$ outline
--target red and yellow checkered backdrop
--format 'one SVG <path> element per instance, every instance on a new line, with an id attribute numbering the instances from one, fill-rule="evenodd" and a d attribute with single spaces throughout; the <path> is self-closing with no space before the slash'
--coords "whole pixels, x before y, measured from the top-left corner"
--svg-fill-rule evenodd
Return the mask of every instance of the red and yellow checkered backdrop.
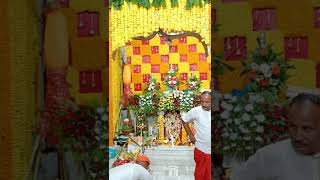
<path id="1" fill-rule="evenodd" d="M 186 82 L 192 73 L 202 81 L 201 89 L 210 89 L 211 75 L 211 60 L 210 55 L 207 56 L 204 45 L 200 42 L 198 38 L 193 36 L 182 35 L 172 40 L 170 44 L 166 42 L 166 37 L 157 35 L 149 40 L 134 40 L 127 44 L 126 47 L 127 61 L 131 68 L 132 80 L 130 85 L 131 91 L 135 94 L 140 94 L 145 88 L 145 84 L 152 76 L 156 78 L 160 85 L 162 91 L 166 89 L 162 82 L 166 73 L 167 73 L 170 67 L 178 69 L 177 77 L 181 80 L 183 84 L 179 86 L 179 90 L 183 90 L 186 89 Z"/>

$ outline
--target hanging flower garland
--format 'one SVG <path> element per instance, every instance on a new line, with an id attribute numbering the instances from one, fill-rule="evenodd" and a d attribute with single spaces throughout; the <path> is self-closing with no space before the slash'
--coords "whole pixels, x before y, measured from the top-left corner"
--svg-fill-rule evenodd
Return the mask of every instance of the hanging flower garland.
<path id="1" fill-rule="evenodd" d="M 147 9 L 139 6 L 134 3 L 130 3 L 126 1 L 120 3 L 116 1 L 121 7 L 121 9 L 112 6 L 110 13 L 111 26 L 109 28 L 112 47 L 112 51 L 113 51 L 123 46 L 134 38 L 142 36 L 146 37 L 153 33 L 163 29 L 165 33 L 172 32 L 194 32 L 199 34 L 203 38 L 202 40 L 208 45 L 210 45 L 211 35 L 211 18 L 210 14 L 211 8 L 210 4 L 205 4 L 201 6 L 203 7 L 197 6 L 189 10 L 184 7 L 188 0 L 180 0 L 178 4 L 173 0 L 174 8 L 168 6 L 171 3 L 170 0 L 161 0 L 161 7 L 165 3 L 167 6 L 158 8 L 153 7 L 153 6 Z M 144 4 L 148 4 L 147 0 Z"/>

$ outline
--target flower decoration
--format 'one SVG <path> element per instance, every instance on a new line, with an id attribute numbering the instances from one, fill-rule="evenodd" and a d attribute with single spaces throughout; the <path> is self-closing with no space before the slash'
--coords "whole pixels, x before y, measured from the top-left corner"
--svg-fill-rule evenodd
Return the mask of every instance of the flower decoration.
<path id="1" fill-rule="evenodd" d="M 194 104 L 193 101 L 194 103 L 194 99 L 193 95 L 194 96 L 192 92 L 190 91 L 182 91 L 179 97 L 179 110 L 182 112 L 188 112 L 189 110 L 193 108 Z"/>
<path id="2" fill-rule="evenodd" d="M 240 75 L 246 74 L 250 82 L 248 85 L 249 89 L 253 92 L 260 93 L 267 101 L 274 102 L 278 99 L 275 98 L 278 97 L 279 92 L 286 87 L 286 83 L 289 77 L 288 70 L 295 67 L 291 65 L 278 53 L 274 52 L 271 45 L 265 47 L 259 47 L 252 53 L 252 57 L 253 61 L 249 63 L 242 62 L 244 67 L 244 71 Z"/>
<path id="3" fill-rule="evenodd" d="M 210 14 L 211 4 L 203 4 L 203 7 L 195 7 L 190 10 L 186 9 L 183 4 L 187 4 L 187 0 L 182 0 L 177 7 L 173 8 L 169 7 L 169 5 L 165 8 L 158 8 L 152 7 L 148 8 L 141 8 L 139 4 L 127 1 L 120 1 L 120 4 L 116 3 L 119 7 L 112 5 L 110 12 L 110 39 L 112 46 L 112 52 L 123 46 L 133 38 L 141 36 L 147 37 L 153 33 L 158 32 L 160 28 L 165 32 L 181 32 L 185 31 L 198 33 L 202 37 L 204 42 L 209 45 L 211 44 L 211 33 L 210 29 L 211 25 L 211 19 Z M 158 18 L 153 18 L 155 14 Z M 145 5 L 149 3 L 141 3 Z"/>
<path id="4" fill-rule="evenodd" d="M 242 160 L 246 160 L 250 156 L 255 153 L 257 149 L 271 142 L 275 139 L 275 136 L 271 136 L 271 134 L 277 133 L 277 138 L 284 133 L 277 130 L 277 132 L 269 128 L 277 126 L 282 128 L 284 124 L 284 120 L 280 114 L 277 118 L 271 118 L 268 116 L 270 108 L 265 104 L 265 100 L 262 96 L 252 93 L 242 97 L 232 96 L 229 94 L 222 96 L 220 100 L 220 108 L 215 117 L 216 128 L 221 130 L 220 132 L 221 137 L 213 150 L 222 152 L 223 155 L 231 156 Z"/>
<path id="5" fill-rule="evenodd" d="M 156 98 L 153 94 L 149 93 L 146 93 L 139 96 L 139 107 L 141 110 L 142 111 L 146 114 L 151 114 L 155 112 L 156 108 L 156 106 L 154 106 L 156 103 Z"/>
<path id="6" fill-rule="evenodd" d="M 173 94 L 167 94 L 169 95 L 164 95 L 160 97 L 159 104 L 159 111 L 163 111 L 163 112 L 167 111 L 171 111 L 175 110 L 174 102 L 174 98 Z"/>
<path id="7" fill-rule="evenodd" d="M 167 73 L 166 78 L 165 76 L 165 81 L 163 82 L 165 85 L 167 90 L 170 91 L 175 91 L 179 88 L 178 87 L 181 83 L 181 82 L 177 77 L 177 70 L 170 69 Z"/>
<path id="8" fill-rule="evenodd" d="M 200 90 L 201 81 L 193 74 L 190 75 L 192 76 L 188 79 L 187 84 L 188 87 L 187 90 L 193 92 L 198 93 Z"/>
<path id="9" fill-rule="evenodd" d="M 160 89 L 160 85 L 154 77 L 152 76 L 149 81 L 150 82 L 146 82 L 146 90 L 145 88 L 144 92 L 148 92 L 153 95 L 159 94 L 158 93 Z"/>

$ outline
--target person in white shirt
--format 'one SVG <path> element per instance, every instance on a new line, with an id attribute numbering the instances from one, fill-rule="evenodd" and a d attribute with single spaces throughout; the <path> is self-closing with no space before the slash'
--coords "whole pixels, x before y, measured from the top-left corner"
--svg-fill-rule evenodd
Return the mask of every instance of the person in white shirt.
<path id="1" fill-rule="evenodd" d="M 284 140 L 274 144 L 269 145 L 260 149 L 243 164 L 239 167 L 232 170 L 231 180 L 320 180 L 320 159 L 319 155 L 320 151 L 320 96 L 309 94 L 300 94 L 291 101 L 288 117 L 288 132 L 290 139 Z"/>
<path id="2" fill-rule="evenodd" d="M 152 177 L 148 170 L 149 169 L 150 161 L 148 157 L 144 155 L 138 155 L 138 156 L 135 163 L 129 163 L 118 166 L 110 169 L 109 172 L 109 180 L 152 180 Z"/>
<path id="3" fill-rule="evenodd" d="M 196 164 L 195 173 L 194 171 L 195 180 L 211 180 L 211 93 L 208 91 L 206 91 L 201 94 L 200 100 L 201 102 L 201 106 L 196 107 L 192 109 L 188 112 L 179 117 L 188 135 L 191 142 L 195 144 L 194 155 L 194 159 Z M 195 136 L 191 131 L 189 127 L 189 123 L 193 121 L 194 122 Z"/>

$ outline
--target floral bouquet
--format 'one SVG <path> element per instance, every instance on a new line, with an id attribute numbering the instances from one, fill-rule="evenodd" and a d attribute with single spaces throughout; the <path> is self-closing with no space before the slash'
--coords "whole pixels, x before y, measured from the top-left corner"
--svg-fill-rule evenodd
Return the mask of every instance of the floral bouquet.
<path id="1" fill-rule="evenodd" d="M 254 95 L 250 95 L 249 101 L 244 97 L 237 97 L 229 95 L 224 95 L 220 105 L 220 112 L 215 118 L 217 128 L 222 128 L 222 154 L 230 156 L 235 157 L 242 160 L 247 159 L 251 155 L 259 148 L 265 144 L 265 140 L 263 139 L 265 128 L 264 130 L 264 126 L 266 122 L 266 118 L 263 111 L 263 108 L 260 104 L 265 100 L 262 98 Z"/>
<path id="2" fill-rule="evenodd" d="M 164 94 L 164 95 L 160 97 L 159 104 L 159 110 L 164 112 L 167 111 L 174 111 L 175 109 L 175 102 L 174 95 L 172 94 Z"/>
<path id="3" fill-rule="evenodd" d="M 193 73 L 189 79 L 188 78 L 187 85 L 188 86 L 187 89 L 189 91 L 191 91 L 196 93 L 200 91 L 200 88 L 201 82 Z"/>
<path id="4" fill-rule="evenodd" d="M 177 77 L 177 70 L 170 69 L 167 73 L 166 78 L 165 76 L 165 81 L 163 82 L 165 85 L 167 90 L 170 91 L 174 91 L 178 89 L 178 87 L 181 83 L 181 82 Z"/>
<path id="5" fill-rule="evenodd" d="M 182 112 L 188 112 L 192 107 L 193 109 L 194 103 L 193 103 L 194 101 L 194 96 L 193 98 L 194 94 L 190 91 L 182 91 L 179 97 L 179 110 Z"/>
<path id="6" fill-rule="evenodd" d="M 244 71 L 240 75 L 246 74 L 250 82 L 248 86 L 251 92 L 256 92 L 261 93 L 261 95 L 269 101 L 272 102 L 276 101 L 276 97 L 278 97 L 279 92 L 286 87 L 286 83 L 289 77 L 288 70 L 295 67 L 291 65 L 281 56 L 281 53 L 275 53 L 270 44 L 269 46 L 263 45 L 259 45 L 259 47 L 252 53 L 252 57 L 253 61 L 249 63 L 242 62 L 244 67 Z"/>
<path id="7" fill-rule="evenodd" d="M 146 90 L 145 88 L 144 92 L 148 92 L 153 95 L 155 95 L 159 92 L 160 88 L 160 85 L 154 77 L 151 77 L 150 81 L 146 83 Z"/>
<path id="8" fill-rule="evenodd" d="M 151 114 L 155 112 L 156 108 L 155 109 L 156 105 L 155 107 L 156 101 L 156 97 L 152 94 L 148 92 L 140 96 L 139 97 L 139 107 L 141 110 L 142 111 L 146 114 Z"/>

